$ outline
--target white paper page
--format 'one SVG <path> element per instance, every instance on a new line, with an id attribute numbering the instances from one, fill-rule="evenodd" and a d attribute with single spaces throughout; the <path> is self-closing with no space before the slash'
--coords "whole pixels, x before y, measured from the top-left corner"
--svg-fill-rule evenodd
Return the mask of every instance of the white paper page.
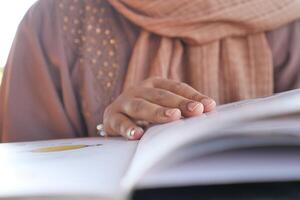
<path id="1" fill-rule="evenodd" d="M 110 197 L 120 195 L 120 179 L 124 174 L 135 151 L 137 143 L 136 141 L 130 141 L 120 138 L 111 138 L 107 139 L 99 138 L 79 138 L 81 139 L 58 140 L 35 142 L 22 143 L 0 144 L 0 199 L 8 197 L 55 196 L 93 196 Z M 48 149 L 41 149 L 39 148 L 58 146 L 69 146 L 76 147 L 72 150 L 45 152 L 39 152 Z M 71 146 L 73 145 L 83 145 L 81 146 Z"/>
<path id="2" fill-rule="evenodd" d="M 191 159 L 164 169 L 157 170 L 142 179 L 137 188 L 148 188 L 171 187 L 181 186 L 204 185 L 222 184 L 241 183 L 280 181 L 295 181 L 300 180 L 300 148 L 286 148 L 272 147 L 274 148 L 232 150 L 214 154 L 206 155 Z"/>
<path id="3" fill-rule="evenodd" d="M 278 136 L 291 137 L 296 139 L 300 139 L 300 112 L 298 116 L 282 117 L 284 118 L 267 119 L 265 120 L 242 123 L 236 127 L 232 127 L 227 129 L 223 129 L 221 132 L 225 135 L 231 135 L 229 134 L 236 135 L 249 135 L 253 136 L 258 135 L 264 135 L 272 137 Z"/>
<path id="4" fill-rule="evenodd" d="M 227 128 L 244 121 L 280 114 L 288 114 L 300 112 L 300 90 L 295 90 L 262 99 L 249 100 L 219 107 L 216 111 L 209 114 L 178 121 L 172 123 L 151 127 L 146 133 L 141 140 L 139 144 L 131 166 L 122 182 L 122 186 L 129 191 L 143 176 L 144 174 L 161 160 L 166 159 L 169 154 L 176 151 L 180 147 L 197 140 L 204 139 L 210 137 L 216 137 L 217 131 L 222 129 Z"/>
<path id="5" fill-rule="evenodd" d="M 261 176 L 261 171 L 265 171 L 266 167 L 270 167 L 270 163 L 260 163 L 261 157 L 256 160 L 254 156 L 250 158 L 251 162 L 255 164 L 255 171 L 251 171 L 253 165 L 240 166 L 242 165 L 235 166 L 233 171 L 228 172 L 228 169 L 221 171 L 223 173 L 230 173 L 228 174 L 221 174 L 221 176 L 211 176 L 212 171 L 202 171 L 203 163 L 199 166 L 199 160 L 204 161 L 210 156 L 219 158 L 223 151 L 235 150 L 239 151 L 242 148 L 265 147 L 264 151 L 268 151 L 266 148 L 278 147 L 273 155 L 280 151 L 279 147 L 288 146 L 298 147 L 295 151 L 300 153 L 300 128 L 299 117 L 289 119 L 285 118 L 280 120 L 278 119 L 254 122 L 244 125 L 236 129 L 232 128 L 228 130 L 222 130 L 221 135 L 226 135 L 226 137 L 215 139 L 211 139 L 207 141 L 196 141 L 188 146 L 178 149 L 157 165 L 146 173 L 136 186 L 139 188 L 148 188 L 167 187 L 200 184 L 236 183 L 243 182 L 261 181 L 269 179 L 272 180 L 299 180 L 299 171 L 291 170 L 290 166 L 280 171 L 274 164 L 283 162 L 282 158 L 277 156 L 272 160 L 273 168 L 277 170 L 278 176 L 275 171 L 267 171 L 272 173 L 267 174 L 267 176 Z M 228 167 L 228 161 L 223 158 L 217 161 L 219 168 Z M 244 176 L 240 176 L 240 170 L 245 172 Z M 291 162 L 295 162 L 292 160 L 299 158 L 289 157 Z M 219 175 L 219 170 L 214 175 Z M 266 156 L 265 161 L 270 160 Z M 211 166 L 211 169 L 215 169 L 215 166 Z M 236 159 L 240 161 L 239 155 Z M 215 157 L 213 154 L 219 154 Z M 265 155 L 263 151 L 261 155 Z M 202 169 L 198 170 L 198 166 Z M 237 153 L 232 154 L 237 156 Z M 228 178 L 226 181 L 224 177 Z"/>
<path id="6" fill-rule="evenodd" d="M 208 138 L 205 140 L 196 140 L 188 145 L 177 149 L 170 154 L 167 159 L 160 161 L 159 164 L 154 166 L 154 170 L 153 168 L 144 175 L 151 176 L 158 171 L 162 169 L 167 168 L 182 162 L 193 157 L 197 157 L 213 153 L 220 152 L 232 149 L 243 148 L 258 146 L 291 145 L 295 146 L 300 145 L 300 125 L 299 120 L 294 120 L 293 118 L 290 120 L 278 121 L 278 118 L 271 122 L 270 120 L 264 121 L 253 122 L 244 126 L 240 127 L 240 126 L 227 129 L 219 130 L 217 138 Z M 170 179 L 170 184 L 172 181 Z"/>

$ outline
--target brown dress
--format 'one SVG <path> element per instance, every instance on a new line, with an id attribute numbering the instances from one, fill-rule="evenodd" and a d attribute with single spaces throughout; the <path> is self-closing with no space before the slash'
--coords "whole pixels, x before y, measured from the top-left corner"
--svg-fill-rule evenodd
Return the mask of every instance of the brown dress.
<path id="1" fill-rule="evenodd" d="M 20 25 L 9 56 L 0 92 L 0 140 L 3 142 L 65 138 L 91 136 L 96 136 L 95 126 L 101 122 L 104 109 L 121 91 L 123 82 L 131 52 L 140 29 L 129 22 L 115 11 L 106 1 L 94 0 L 65 0 L 61 1 L 51 0 L 40 0 L 27 13 Z M 296 88 L 300 87 L 300 22 L 294 22 L 283 27 L 268 33 L 268 39 L 273 55 L 275 74 L 275 92 Z"/>

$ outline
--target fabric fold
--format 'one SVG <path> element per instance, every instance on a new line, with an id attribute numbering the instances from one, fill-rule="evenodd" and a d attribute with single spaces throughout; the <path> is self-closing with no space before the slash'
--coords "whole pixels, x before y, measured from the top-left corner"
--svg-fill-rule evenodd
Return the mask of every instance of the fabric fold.
<path id="1" fill-rule="evenodd" d="M 111 5 L 120 13 L 126 17 L 133 23 L 142 28 L 141 32 L 131 57 L 125 82 L 124 88 L 134 85 L 149 77 L 158 76 L 188 83 L 200 92 L 212 97 L 220 104 L 245 99 L 271 95 L 273 91 L 273 67 L 271 51 L 266 40 L 265 32 L 276 28 L 300 17 L 300 2 L 296 0 L 273 0 L 263 1 L 259 0 L 247 1 L 242 0 L 222 1 L 214 0 L 210 1 L 202 0 L 183 1 L 179 0 L 167 1 L 147 1 L 125 0 L 118 1 L 110 0 Z M 154 36 L 157 40 L 151 40 Z"/>

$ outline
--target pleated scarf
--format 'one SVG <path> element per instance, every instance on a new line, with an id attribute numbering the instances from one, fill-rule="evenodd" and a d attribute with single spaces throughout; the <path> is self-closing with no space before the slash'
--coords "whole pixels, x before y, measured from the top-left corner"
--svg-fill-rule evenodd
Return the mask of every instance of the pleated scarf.
<path id="1" fill-rule="evenodd" d="M 136 25 L 142 28 L 133 50 L 125 79 L 124 88 L 134 85 L 149 77 L 158 76 L 187 83 L 199 91 L 213 98 L 220 104 L 245 99 L 269 95 L 273 94 L 273 68 L 271 52 L 266 37 L 265 32 L 276 28 L 300 18 L 300 0 L 294 0 L 167 0 L 109 0 L 110 4 L 120 13 Z"/>

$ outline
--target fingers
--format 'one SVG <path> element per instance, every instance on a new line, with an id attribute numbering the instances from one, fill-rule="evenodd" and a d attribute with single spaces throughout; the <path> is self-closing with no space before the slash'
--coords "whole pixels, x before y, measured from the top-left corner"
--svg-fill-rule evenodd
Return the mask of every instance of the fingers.
<path id="1" fill-rule="evenodd" d="M 104 124 L 104 131 L 110 136 L 115 136 L 120 135 L 130 140 L 137 140 L 141 138 L 144 133 L 144 130 L 140 127 L 139 127 L 134 123 L 133 123 L 131 119 L 130 119 L 126 116 L 120 113 L 114 113 L 110 116 L 109 116 Z"/>
<path id="2" fill-rule="evenodd" d="M 126 90 L 111 104 L 105 110 L 103 118 L 104 129 L 107 134 L 112 136 L 117 135 L 121 135 L 131 140 L 140 139 L 144 133 L 142 126 L 146 124 L 144 122 L 156 124 L 174 121 L 180 119 L 182 116 L 187 117 L 195 116 L 212 110 L 215 108 L 216 104 L 214 100 L 202 94 L 187 84 L 160 78 L 152 78 L 147 80 L 141 85 Z"/>
<path id="3" fill-rule="evenodd" d="M 204 108 L 202 104 L 196 101 L 193 101 L 176 94 L 163 89 L 155 88 L 140 87 L 137 91 L 135 96 L 138 98 L 142 98 L 155 104 L 170 108 L 178 108 L 180 109 L 183 116 L 187 117 L 196 116 L 202 114 L 204 110 Z"/>
<path id="4" fill-rule="evenodd" d="M 171 80 L 159 78 L 153 78 L 151 82 L 153 87 L 158 88 L 159 88 L 170 91 L 176 94 L 184 97 L 188 99 L 194 100 L 202 103 L 204 107 L 204 112 L 208 112 L 213 110 L 216 106 L 216 102 L 214 100 L 207 96 L 200 93 L 196 90 L 187 84 L 186 83 L 178 82 Z"/>
<path id="5" fill-rule="evenodd" d="M 131 140 L 135 140 L 141 138 L 144 132 L 142 128 L 136 125 L 130 118 L 135 119 L 142 120 L 153 123 L 164 123 L 173 121 L 181 118 L 181 113 L 179 109 L 175 109 L 163 107 L 152 103 L 147 101 L 143 99 L 134 98 L 127 100 L 123 99 L 124 102 L 118 102 L 118 105 L 123 105 L 120 107 L 114 107 L 113 109 L 109 108 L 105 111 L 104 120 L 104 130 L 109 136 L 121 135 Z"/>
<path id="6" fill-rule="evenodd" d="M 140 120 L 144 120 L 153 123 L 164 123 L 169 122 L 180 119 L 181 117 L 181 112 L 179 109 L 175 108 L 169 108 L 158 105 L 145 100 L 140 98 L 134 98 L 130 99 L 124 99 L 124 101 L 119 108 L 119 111 L 134 119 Z"/>

